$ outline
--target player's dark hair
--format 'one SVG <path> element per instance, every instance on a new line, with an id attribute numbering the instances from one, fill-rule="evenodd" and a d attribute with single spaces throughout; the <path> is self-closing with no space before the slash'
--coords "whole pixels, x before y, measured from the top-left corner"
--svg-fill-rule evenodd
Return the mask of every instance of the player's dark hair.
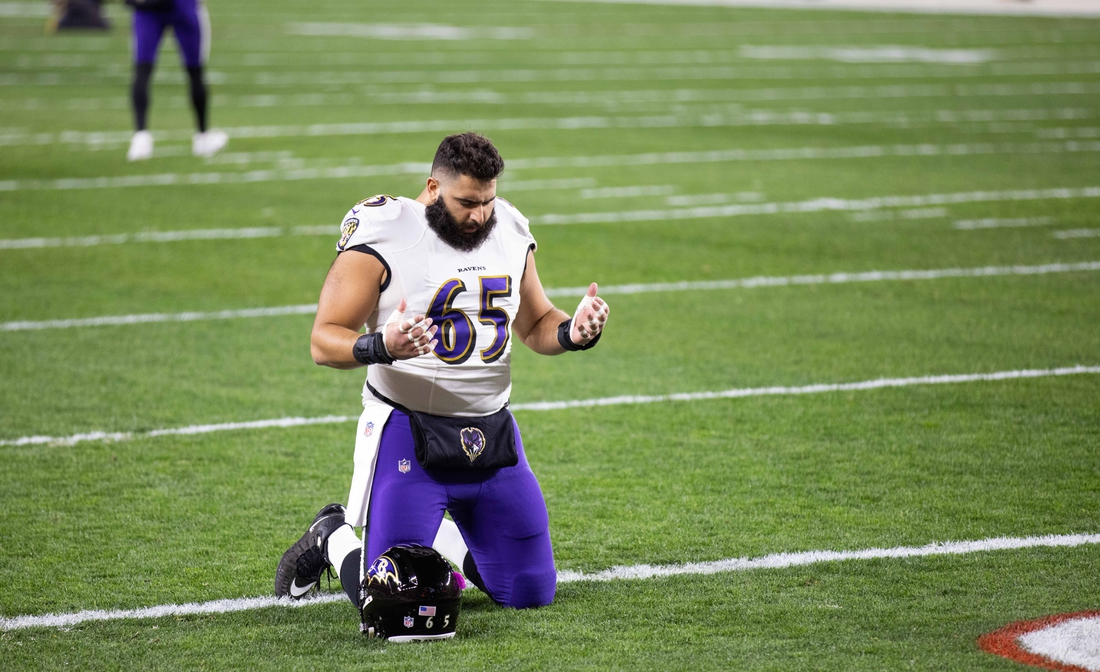
<path id="1" fill-rule="evenodd" d="M 466 175 L 477 180 L 486 182 L 497 177 L 503 172 L 504 162 L 499 153 L 488 138 L 473 132 L 450 135 L 442 141 L 435 155 L 432 167 L 432 175 L 445 174 L 451 177 Z"/>

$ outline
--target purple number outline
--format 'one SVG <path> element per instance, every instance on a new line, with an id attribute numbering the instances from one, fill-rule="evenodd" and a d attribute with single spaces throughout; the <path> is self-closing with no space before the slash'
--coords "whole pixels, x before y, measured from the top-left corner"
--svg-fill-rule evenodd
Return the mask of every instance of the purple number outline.
<path id="1" fill-rule="evenodd" d="M 480 290 L 480 308 L 478 318 L 480 323 L 496 327 L 497 335 L 492 344 L 487 348 L 480 351 L 481 359 L 487 363 L 495 362 L 505 353 L 510 337 L 509 326 L 511 317 L 505 309 L 491 305 L 495 297 L 508 297 L 512 295 L 512 280 L 509 274 L 499 276 L 479 276 Z M 503 281 L 503 288 L 499 286 L 499 281 Z"/>
<path id="2" fill-rule="evenodd" d="M 474 342 L 474 325 L 466 313 L 459 309 L 452 308 L 452 302 L 459 293 L 466 291 L 466 287 L 460 278 L 451 278 L 441 285 L 432 300 L 428 316 L 439 326 L 439 340 L 433 353 L 444 362 L 455 365 L 465 362 L 472 354 Z M 465 342 L 461 352 L 457 355 L 450 354 L 458 350 L 463 341 Z M 460 315 L 465 324 L 458 323 L 455 314 Z M 453 345 L 447 346 L 447 340 L 452 341 Z"/>

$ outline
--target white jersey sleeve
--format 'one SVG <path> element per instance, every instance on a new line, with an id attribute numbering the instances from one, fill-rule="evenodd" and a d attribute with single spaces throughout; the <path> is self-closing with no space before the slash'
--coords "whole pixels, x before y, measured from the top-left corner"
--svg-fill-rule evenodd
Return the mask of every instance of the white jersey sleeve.
<path id="1" fill-rule="evenodd" d="M 375 246 L 391 242 L 393 227 L 386 227 L 385 223 L 398 218 L 401 213 L 401 205 L 399 201 L 387 195 L 378 195 L 361 201 L 351 208 L 342 221 L 337 249 L 340 252 L 361 245 Z"/>

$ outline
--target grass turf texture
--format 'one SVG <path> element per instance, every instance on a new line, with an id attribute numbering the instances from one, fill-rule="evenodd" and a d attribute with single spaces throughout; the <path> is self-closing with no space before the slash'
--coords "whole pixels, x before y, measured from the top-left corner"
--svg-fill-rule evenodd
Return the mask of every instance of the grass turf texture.
<path id="1" fill-rule="evenodd" d="M 1097 85 L 1098 21 L 784 12 L 540 2 L 372 7 L 333 2 L 304 13 L 299 3 L 239 1 L 213 4 L 212 120 L 219 127 L 539 117 L 731 114 L 744 111 L 909 114 L 913 122 L 489 132 L 507 159 L 689 151 L 910 144 L 1033 143 L 1056 134 L 1088 140 L 1100 115 L 1100 94 L 968 94 L 964 86 Z M 519 414 L 529 455 L 547 497 L 558 568 L 592 572 L 622 564 L 701 561 L 791 551 L 920 545 L 933 541 L 1100 531 L 1100 382 L 1095 375 L 1053 379 Z M 977 651 L 975 637 L 1013 620 L 1098 607 L 1100 551 L 1092 546 L 869 562 L 562 587 L 554 606 L 526 613 L 500 610 L 471 590 L 456 641 L 403 648 L 363 640 L 347 604 L 0 633 L 0 659 L 10 668 L 348 668 L 368 663 L 381 666 L 828 669 L 1014 669 L 1014 664 Z M 269 594 L 274 563 L 322 504 L 346 497 L 353 429 L 347 424 L 63 446 L 0 446 L 0 616 L 124 608 Z M 1100 364 L 1100 274 L 1077 274 L 614 296 L 611 329 L 592 353 L 549 359 L 514 349 L 515 402 Z M 0 322 L 313 303 L 329 263 L 340 217 L 353 202 L 378 192 L 416 196 L 421 175 L 165 187 L 0 191 L 0 239 L 193 229 L 331 224 L 335 235 L 0 251 Z M 356 412 L 361 375 L 319 369 L 308 360 L 308 316 L 0 334 L 0 439 Z M 857 271 L 1100 260 L 1100 239 L 1054 239 L 1052 230 L 1095 227 L 1098 199 L 958 204 L 924 219 L 859 220 L 844 212 L 604 225 L 535 226 L 540 277 L 550 287 Z M 1097 185 L 1100 152 L 509 169 L 500 191 L 529 215 L 669 208 L 662 197 L 585 199 L 577 189 L 508 192 L 507 181 L 588 178 L 594 187 L 671 185 L 676 196 L 752 191 L 768 202 Z M 0 125 L 5 133 L 127 131 L 128 19 L 112 5 L 118 28 L 107 36 L 41 36 L 41 19 L 0 18 Z M 365 136 L 235 138 L 215 161 L 191 159 L 183 139 L 157 143 L 169 156 L 127 165 L 124 145 L 9 145 L 0 152 L 0 181 L 429 162 L 442 132 Z M 427 22 L 534 28 L 533 41 L 404 42 L 288 35 L 291 22 Z M 882 46 L 994 50 L 994 61 L 981 65 L 840 63 L 824 60 L 765 61 L 743 58 L 741 45 Z M 153 91 L 153 130 L 191 129 L 171 39 L 166 37 Z M 752 91 L 856 86 L 943 87 L 947 94 L 763 99 Z M 512 102 L 398 105 L 375 102 L 374 93 L 496 93 Z M 955 219 L 1050 217 L 1051 224 L 1020 229 L 955 230 Z M 488 77 L 473 83 L 435 72 L 532 70 L 529 81 Z M 733 97 L 734 102 L 675 102 L 668 93 L 679 89 Z M 994 121 L 937 122 L 939 112 L 980 111 Z M 607 95 L 655 90 L 649 102 L 606 102 Z M 528 93 L 557 92 L 536 102 L 515 102 Z M 255 96 L 284 96 L 260 108 Z M 396 70 L 414 83 L 386 80 Z"/>
<path id="2" fill-rule="evenodd" d="M 496 609 L 482 595 L 465 601 L 460 625 L 463 636 L 441 645 L 403 646 L 365 640 L 354 631 L 355 613 L 344 603 L 302 609 L 244 613 L 218 617 L 193 617 L 79 626 L 70 631 L 17 632 L 0 635 L 14 665 L 62 667 L 68 662 L 89 669 L 124 667 L 163 669 L 222 667 L 275 669 L 323 669 L 377 666 L 405 670 L 446 665 L 478 669 L 505 666 L 515 669 L 575 668 L 848 669 L 1013 669 L 1009 663 L 979 651 L 972 640 L 1003 623 L 992 612 L 1011 620 L 1039 608 L 1047 612 L 1070 612 L 1087 602 L 1081 596 L 1097 587 L 1087 577 L 1094 563 L 1093 551 L 1075 549 L 1056 552 L 1030 551 L 984 557 L 875 562 L 857 568 L 842 564 L 787 571 L 770 570 L 732 576 L 608 584 L 571 584 L 561 589 L 554 605 L 534 612 L 518 613 Z"/>

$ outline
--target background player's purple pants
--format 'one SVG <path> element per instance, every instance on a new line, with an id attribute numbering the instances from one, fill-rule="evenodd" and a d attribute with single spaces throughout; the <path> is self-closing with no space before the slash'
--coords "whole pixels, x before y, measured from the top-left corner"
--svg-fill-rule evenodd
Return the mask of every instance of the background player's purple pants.
<path id="1" fill-rule="evenodd" d="M 134 54 L 136 63 L 155 63 L 161 37 L 168 26 L 172 27 L 186 67 L 197 67 L 204 64 L 205 22 L 200 15 L 201 10 L 198 0 L 175 0 L 174 9 L 170 12 L 156 12 L 136 10 L 133 13 Z"/>
<path id="2" fill-rule="evenodd" d="M 553 599 L 556 587 L 556 575 L 548 526 L 548 514 L 539 485 L 526 459 L 518 428 L 515 433 L 519 462 L 516 466 L 497 470 L 464 472 L 425 470 L 417 463 L 408 416 L 394 409 L 385 427 L 380 444 L 369 509 L 366 564 L 393 545 L 405 542 L 431 546 L 445 510 L 449 511 L 468 546 L 490 597 L 504 606 L 524 608 L 549 604 Z"/>

